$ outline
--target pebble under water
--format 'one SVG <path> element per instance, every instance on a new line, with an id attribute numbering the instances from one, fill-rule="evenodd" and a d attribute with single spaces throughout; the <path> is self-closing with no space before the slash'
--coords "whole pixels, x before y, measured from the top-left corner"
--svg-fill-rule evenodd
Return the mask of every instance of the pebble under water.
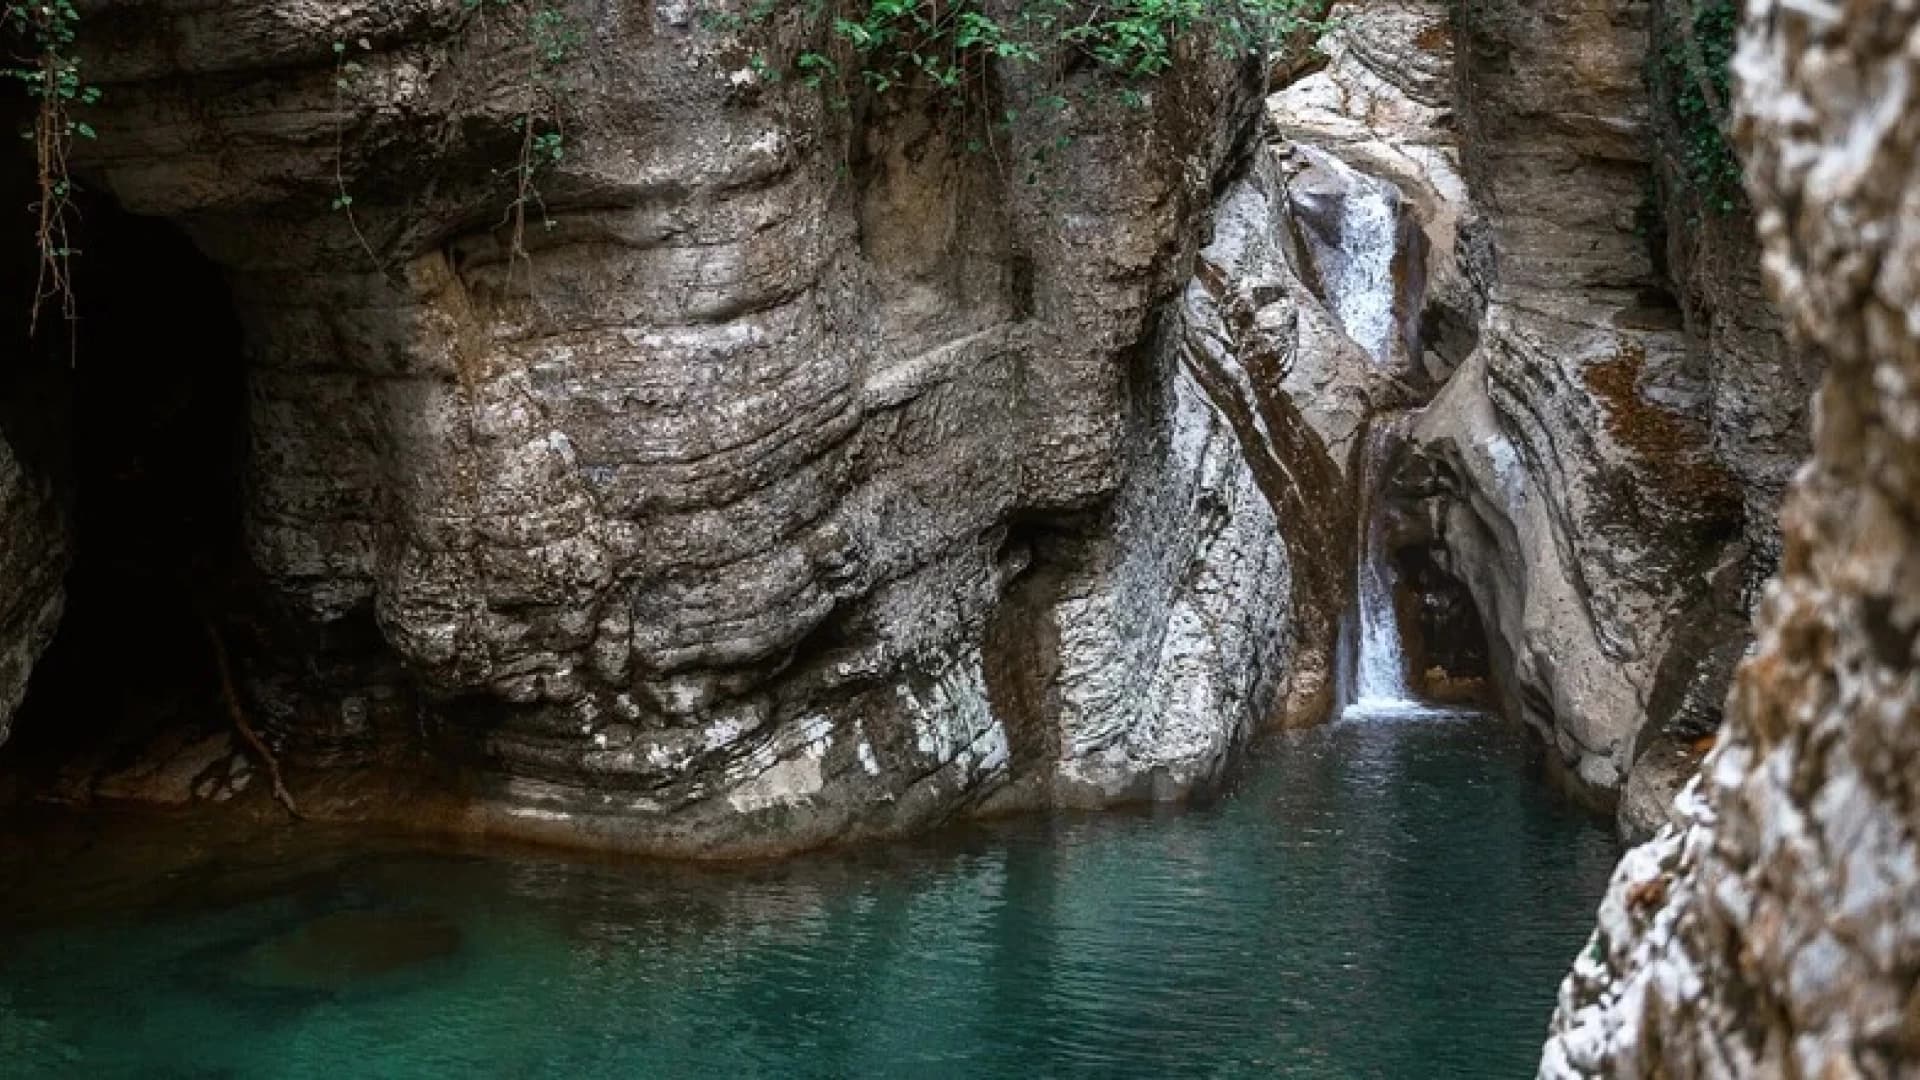
<path id="1" fill-rule="evenodd" d="M 730 869 L 421 850 L 339 834 L 229 852 L 140 880 L 72 885 L 51 859 L 8 865 L 0 896 L 0 1072 L 7 1076 L 314 1077 L 566 1076 L 571 1077 L 1530 1077 L 1562 973 L 1582 945 L 1617 850 L 1607 830 L 1545 783 L 1526 737 L 1488 718 L 1409 716 L 1347 722 L 1266 742 L 1229 795 L 1200 810 L 1026 819 L 957 830 L 931 839 Z"/>

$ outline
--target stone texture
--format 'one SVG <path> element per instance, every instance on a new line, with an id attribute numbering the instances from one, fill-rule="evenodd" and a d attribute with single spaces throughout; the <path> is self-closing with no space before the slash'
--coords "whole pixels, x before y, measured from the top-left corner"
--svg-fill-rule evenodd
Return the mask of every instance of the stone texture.
<path id="1" fill-rule="evenodd" d="M 220 11 L 167 0 L 90 12 L 87 68 L 109 91 L 77 169 L 132 210 L 177 221 L 224 271 L 248 335 L 247 541 L 262 582 L 240 654 L 261 725 L 293 766 L 409 769 L 464 797 L 469 826 L 635 849 L 711 854 L 910 830 L 958 812 L 1180 796 L 1215 779 L 1254 725 L 1324 716 L 1354 555 L 1352 460 L 1370 417 L 1426 403 L 1395 515 L 1435 575 L 1470 595 L 1508 711 L 1536 726 L 1587 791 L 1658 808 L 1673 770 L 1629 771 L 1651 748 L 1711 731 L 1773 537 L 1765 516 L 1801 437 L 1791 397 L 1809 365 L 1779 346 L 1732 225 L 1667 233 L 1661 259 L 1639 228 L 1649 160 L 1648 6 L 1585 0 L 1570 7 L 1401 0 L 1344 6 L 1321 63 L 1294 63 L 1264 109 L 1274 153 L 1259 151 L 1254 76 L 1198 47 L 1133 110 L 1097 92 L 1030 117 L 986 154 L 969 149 L 971 116 L 909 91 L 831 111 L 811 89 L 757 75 L 750 55 L 800 49 L 791 23 L 729 32 L 689 4 L 578 5 L 581 46 L 559 73 L 567 155 L 542 173 L 516 258 L 511 174 L 539 69 L 514 11 L 441 0 L 331 4 L 261 0 Z M 1376 364 L 1345 335 L 1329 278 L 1352 201 L 1386 189 L 1394 212 L 1393 348 Z M 997 72 L 1008 101 L 1035 94 L 1033 68 Z"/>
<path id="2" fill-rule="evenodd" d="M 1920 28 L 1920 5 L 1898 1 L 1871 10 L 1763 1 L 1750 5 L 1738 60 L 1738 133 L 1761 237 L 1767 285 L 1804 343 L 1828 368 L 1816 405 L 1812 463 L 1798 475 L 1782 518 L 1783 560 L 1761 608 L 1755 654 L 1740 667 L 1721 739 L 1682 806 L 1684 821 L 1624 859 L 1600 911 L 1600 928 L 1563 987 L 1542 1075 L 1909 1077 L 1920 1062 L 1920 907 L 1920 815 L 1912 785 L 1920 760 L 1920 326 L 1919 176 L 1920 62 L 1911 44 Z"/>
<path id="3" fill-rule="evenodd" d="M 1780 542 L 1778 512 L 1790 476 L 1809 454 L 1809 410 L 1820 372 L 1816 356 L 1789 338 L 1774 305 L 1767 298 L 1761 272 L 1759 248 L 1750 208 L 1738 203 L 1730 209 L 1709 205 L 1685 172 L 1686 134 L 1678 129 L 1675 104 L 1668 99 L 1678 89 L 1661 78 L 1649 78 L 1653 158 L 1660 261 L 1683 314 L 1698 381 L 1707 387 L 1716 455 L 1738 479 L 1745 506 L 1743 529 L 1750 555 L 1744 562 L 1742 621 L 1757 600 L 1759 588 L 1778 566 Z M 1649 50 L 1656 52 L 1687 48 L 1678 31 L 1682 7 L 1668 0 L 1650 0 Z"/>
<path id="4" fill-rule="evenodd" d="M 1742 520 L 1737 478 L 1718 460 L 1711 400 L 1679 310 L 1634 219 L 1649 165 L 1646 91 L 1639 75 L 1648 43 L 1645 7 L 1594 3 L 1548 13 L 1520 3 L 1477 4 L 1462 17 L 1446 4 L 1402 0 L 1343 8 L 1339 28 L 1324 41 L 1327 62 L 1269 98 L 1270 122 L 1287 139 L 1324 147 L 1400 189 L 1426 248 L 1414 338 L 1420 355 L 1403 373 L 1399 393 L 1368 397 L 1371 408 L 1424 406 L 1411 428 L 1413 453 L 1393 482 L 1401 516 L 1426 519 L 1405 538 L 1431 546 L 1434 569 L 1464 585 L 1484 626 L 1506 710 L 1540 730 L 1584 791 L 1610 802 L 1635 759 L 1650 712 L 1716 701 L 1739 650 L 1740 633 L 1688 636 L 1688 613 L 1722 597 L 1723 568 L 1745 569 L 1744 551 L 1728 545 Z M 1732 654 L 1699 661 L 1728 640 Z"/>
<path id="5" fill-rule="evenodd" d="M 1622 790 L 1616 821 L 1618 835 L 1623 843 L 1634 845 L 1650 840 L 1662 827 L 1681 821 L 1677 796 L 1698 771 L 1703 755 L 1698 743 L 1687 743 L 1666 734 L 1656 734 L 1649 737 Z"/>
<path id="6" fill-rule="evenodd" d="M 256 640 L 236 644 L 258 720 L 297 776 L 324 767 L 406 770 L 460 794 L 460 827 L 635 850 L 726 855 L 902 831 L 973 810 L 1180 796 L 1216 777 L 1254 726 L 1324 706 L 1346 531 L 1313 528 L 1343 496 L 1332 443 L 1351 435 L 1351 413 L 1288 411 L 1303 325 L 1327 327 L 1267 239 L 1279 182 L 1257 148 L 1256 72 L 1197 45 L 1135 110 L 1073 74 L 1065 110 L 1018 126 L 991 154 L 968 151 L 967 116 L 909 90 L 836 114 L 809 88 L 756 75 L 750 54 L 799 49 L 792 25 L 723 31 L 689 5 L 622 4 L 569 7 L 583 43 L 563 68 L 566 158 L 540 175 L 523 258 L 513 256 L 510 173 L 531 93 L 529 43 L 511 13 L 444 0 L 331 4 L 262 1 L 211 12 L 193 4 L 106 5 L 89 17 L 87 69 L 107 90 L 79 171 L 131 210 L 176 221 L 224 271 L 245 329 L 249 388 L 246 537 L 262 582 Z M 1037 92 L 1035 68 L 998 73 L 1009 100 Z M 353 213 L 326 211 L 344 183 Z"/>
<path id="7" fill-rule="evenodd" d="M 1679 310 L 1636 222 L 1648 167 L 1648 103 L 1640 69 L 1648 44 L 1646 7 L 1594 2 L 1553 8 L 1498 2 L 1476 5 L 1459 27 L 1458 125 L 1464 172 L 1486 220 L 1493 257 L 1485 273 L 1485 312 L 1468 355 L 1415 427 L 1446 569 L 1469 585 L 1489 635 L 1496 676 L 1509 710 L 1544 733 L 1579 787 L 1603 802 L 1614 799 L 1643 745 L 1643 732 L 1661 731 L 1682 702 L 1717 701 L 1732 662 L 1702 662 L 1706 652 L 1739 635 L 1688 636 L 1724 565 L 1741 566 L 1742 492 L 1715 446 L 1713 402 Z"/>
<path id="8" fill-rule="evenodd" d="M 1464 174 L 1455 108 L 1456 49 L 1449 6 L 1424 0 L 1395 0 L 1340 8 L 1335 28 L 1320 41 L 1326 64 L 1284 85 L 1267 99 L 1270 124 L 1275 137 L 1323 148 L 1363 172 L 1391 182 L 1404 198 L 1410 222 L 1420 231 L 1425 256 L 1407 267 L 1419 280 L 1401 280 L 1401 288 L 1418 293 L 1419 303 L 1408 313 L 1421 355 L 1411 375 L 1424 377 L 1424 392 L 1444 381 L 1476 344 L 1492 265 L 1486 218 L 1472 198 Z"/>
<path id="9" fill-rule="evenodd" d="M 23 697 L 35 661 L 51 639 L 64 605 L 62 581 L 67 559 L 66 523 L 46 478 L 31 474 L 16 457 L 0 428 L 0 742 L 6 741 L 10 719 Z"/>
<path id="10" fill-rule="evenodd" d="M 1398 395 L 1360 395 L 1367 409 L 1426 404 L 1413 429 L 1415 452 L 1393 483 L 1400 516 L 1427 519 L 1404 538 L 1432 546 L 1433 568 L 1465 585 L 1485 629 L 1506 710 L 1542 731 L 1580 790 L 1611 803 L 1652 746 L 1695 741 L 1717 727 L 1728 678 L 1751 638 L 1746 623 L 1777 545 L 1771 523 L 1785 471 L 1805 452 L 1803 395 L 1815 363 L 1787 345 L 1757 285 L 1756 259 L 1736 217 L 1703 216 L 1698 206 L 1649 206 L 1649 190 L 1678 192 L 1659 139 L 1667 107 L 1642 80 L 1646 51 L 1661 47 L 1659 6 L 1594 3 L 1545 11 L 1519 3 L 1478 4 L 1464 14 L 1444 4 L 1402 0 L 1343 8 L 1322 66 L 1297 76 L 1269 99 L 1270 123 L 1285 140 L 1326 148 L 1400 189 L 1426 246 L 1417 338 L 1420 355 Z M 1651 763 L 1636 787 L 1636 805 L 1663 806 L 1684 776 Z"/>

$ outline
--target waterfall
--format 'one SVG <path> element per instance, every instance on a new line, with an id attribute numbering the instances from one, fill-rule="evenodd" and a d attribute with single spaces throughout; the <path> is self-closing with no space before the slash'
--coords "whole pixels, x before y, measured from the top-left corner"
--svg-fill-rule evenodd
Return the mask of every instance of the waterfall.
<path id="1" fill-rule="evenodd" d="M 1390 561 L 1385 532 L 1386 517 L 1380 496 L 1386 467 L 1397 442 L 1399 426 L 1396 418 L 1381 418 L 1368 429 L 1362 466 L 1361 487 L 1363 497 L 1356 611 L 1357 630 L 1353 660 L 1352 699 L 1347 709 L 1363 712 L 1400 711 L 1418 707 L 1406 679 L 1406 665 L 1395 610 L 1395 573 Z"/>
<path id="2" fill-rule="evenodd" d="M 1304 143 L 1294 145 L 1307 164 L 1289 181 L 1294 227 L 1312 262 L 1321 297 L 1346 336 L 1364 352 L 1375 368 L 1392 368 L 1416 353 L 1416 327 L 1402 322 L 1418 310 L 1419 297 L 1402 297 L 1395 266 L 1404 244 L 1418 244 L 1418 234 L 1402 236 L 1402 194 L 1391 182 L 1359 171 L 1336 156 Z M 1395 572 L 1389 557 L 1384 492 L 1387 468 L 1402 430 L 1401 416 L 1377 416 L 1366 431 L 1357 486 L 1360 502 L 1356 596 L 1340 640 L 1340 696 L 1346 715 L 1425 712 L 1410 687 L 1395 608 Z M 1417 276 L 1409 284 L 1418 291 L 1422 280 Z"/>
<path id="3" fill-rule="evenodd" d="M 1398 325 L 1393 264 L 1399 247 L 1400 192 L 1388 181 L 1362 173 L 1333 155 L 1305 145 L 1297 147 L 1325 177 L 1316 190 L 1299 193 L 1321 211 L 1311 231 L 1310 250 L 1327 303 L 1347 336 L 1378 364 L 1390 363 L 1394 333 Z M 1324 213 L 1329 202 L 1338 208 L 1333 213 Z"/>

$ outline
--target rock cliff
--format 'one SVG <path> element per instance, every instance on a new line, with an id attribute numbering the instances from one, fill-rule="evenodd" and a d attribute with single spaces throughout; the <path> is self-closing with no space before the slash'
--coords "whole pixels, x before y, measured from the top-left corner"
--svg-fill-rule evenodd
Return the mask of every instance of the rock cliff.
<path id="1" fill-rule="evenodd" d="M 959 813 L 1182 796 L 1217 779 L 1254 727 L 1317 720 L 1332 706 L 1357 544 L 1355 465 L 1368 427 L 1417 409 L 1388 500 L 1428 638 L 1453 636 L 1585 791 L 1648 829 L 1714 726 L 1753 592 L 1773 557 L 1772 504 L 1801 439 L 1795 388 L 1808 370 L 1760 305 L 1739 226 L 1660 199 L 1659 104 L 1640 71 L 1663 26 L 1658 4 L 1387 1 L 1343 6 L 1319 58 L 1290 57 L 1262 114 L 1260 74 L 1197 43 L 1134 103 L 1086 68 L 1001 64 L 970 105 L 911 90 L 839 101 L 755 62 L 803 48 L 799 21 L 669 3 L 560 6 L 567 44 L 548 51 L 508 4 L 265 2 L 218 11 L 172 1 L 89 11 L 86 69 L 107 91 L 75 166 L 90 189 L 181 229 L 217 269 L 245 335 L 244 565 L 208 577 L 257 726 L 296 770 L 396 773 L 454 827 L 645 850 L 708 853 L 775 849 L 914 828 Z M 55 619 L 60 562 L 15 553 L 63 549 L 55 480 L 25 480 L 0 456 L 0 580 L 21 580 L 0 620 L 0 705 L 9 705 Z M 402 799 L 323 788 L 346 814 Z M 1017 125 L 983 124 L 1001 104 L 1044 100 Z M 564 153 L 527 148 L 564 130 Z"/>
<path id="2" fill-rule="evenodd" d="M 1131 106 L 1087 70 L 1065 76 L 1058 109 L 975 146 L 966 112 L 923 93 L 864 98 L 844 112 L 798 81 L 770 79 L 755 55 L 800 47 L 788 22 L 755 27 L 671 3 L 567 8 L 578 35 L 555 72 L 491 4 L 399 3 L 102 6 L 88 18 L 87 71 L 107 90 L 76 170 L 127 210 L 175 222 L 220 269 L 245 331 L 247 589 L 229 629 L 255 723 L 291 766 L 408 773 L 423 816 L 452 813 L 454 827 L 648 851 L 739 853 L 900 831 L 968 811 L 1178 796 L 1216 779 L 1254 726 L 1324 712 L 1348 531 L 1318 527 L 1347 500 L 1336 452 L 1280 391 L 1295 333 L 1290 299 L 1270 295 L 1257 71 L 1200 45 Z M 564 88 L 565 155 L 541 162 L 536 199 L 514 202 L 534 81 Z M 6 620 L 9 694 L 53 615 L 44 605 Z M 1006 65 L 992 92 L 1024 101 L 1038 69 Z M 364 813 L 366 799 L 320 791 L 309 810 Z"/>
<path id="3" fill-rule="evenodd" d="M 1277 135 L 1323 146 L 1399 187 L 1425 240 L 1424 293 L 1409 336 L 1418 352 L 1395 394 L 1372 398 L 1375 408 L 1423 406 L 1411 429 L 1412 454 L 1392 483 L 1396 503 L 1422 524 L 1403 527 L 1401 539 L 1472 600 L 1506 711 L 1539 730 L 1579 789 L 1606 805 L 1622 796 L 1622 830 L 1644 835 L 1699 759 L 1692 745 L 1715 728 L 1730 672 L 1750 637 L 1745 622 L 1776 545 L 1772 521 L 1785 468 L 1804 452 L 1804 391 L 1812 365 L 1787 345 L 1758 288 L 1751 250 L 1740 246 L 1745 218 L 1683 203 L 1684 188 L 1672 180 L 1660 137 L 1667 106 L 1643 73 L 1666 25 L 1658 5 L 1478 3 L 1461 7 L 1405 0 L 1343 8 L 1339 26 L 1323 43 L 1327 63 L 1289 82 L 1269 103 Z"/>
<path id="4" fill-rule="evenodd" d="M 1662 698 L 1716 697 L 1726 673 L 1698 663 L 1704 646 L 1686 633 L 1699 608 L 1714 603 L 1713 577 L 1743 558 L 1729 546 L 1743 523 L 1739 486 L 1712 445 L 1712 405 L 1701 374 L 1711 359 L 1692 343 L 1635 211 L 1644 202 L 1649 161 L 1648 96 L 1640 74 L 1649 44 L 1646 8 L 1608 3 L 1562 5 L 1549 12 L 1527 4 L 1474 4 L 1463 22 L 1459 90 L 1467 174 L 1490 223 L 1494 266 L 1478 346 L 1424 416 L 1416 433 L 1439 476 L 1438 531 L 1451 566 L 1478 598 L 1510 709 L 1546 733 L 1581 786 L 1607 800 L 1624 785 Z"/>
<path id="5" fill-rule="evenodd" d="M 1783 517 L 1784 557 L 1762 605 L 1755 653 L 1740 668 L 1720 741 L 1683 804 L 1683 821 L 1623 859 L 1600 911 L 1600 927 L 1563 988 L 1541 1072 L 1548 1076 L 1904 1076 L 1920 1056 L 1915 1014 L 1920 967 L 1915 838 L 1920 829 L 1912 788 L 1920 747 L 1920 344 L 1913 313 L 1920 308 L 1920 241 L 1914 233 L 1920 73 L 1912 46 L 1920 12 L 1911 2 L 1856 10 L 1761 1 L 1750 6 L 1738 61 L 1738 129 L 1763 249 L 1766 282 L 1800 338 L 1828 367 L 1816 405 L 1813 462 L 1798 475 Z"/>

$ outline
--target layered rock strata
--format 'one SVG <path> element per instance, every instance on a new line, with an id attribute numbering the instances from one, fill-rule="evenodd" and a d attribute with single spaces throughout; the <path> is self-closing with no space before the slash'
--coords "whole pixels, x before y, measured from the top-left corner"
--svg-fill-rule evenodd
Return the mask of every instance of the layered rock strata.
<path id="1" fill-rule="evenodd" d="M 107 90 L 79 171 L 130 210 L 175 221 L 223 271 L 247 334 L 246 534 L 264 614 L 239 621 L 246 697 L 291 770 L 408 769 L 458 793 L 457 827 L 638 850 L 730 854 L 900 831 L 973 810 L 1180 796 L 1217 778 L 1254 726 L 1323 709 L 1340 573 L 1312 519 L 1343 498 L 1325 439 L 1278 392 L 1295 324 L 1267 287 L 1231 199 L 1209 254 L 1197 262 L 1219 185 L 1248 171 L 1259 123 L 1256 73 L 1198 45 L 1132 109 L 1082 70 L 1061 87 L 1029 85 L 1041 68 L 996 68 L 992 92 L 1014 102 L 1057 90 L 1067 104 L 974 147 L 968 113 L 911 91 L 861 100 L 850 111 L 753 63 L 800 49 L 794 24 L 727 20 L 672 4 L 566 9 L 574 43 L 553 71 L 508 8 L 421 0 L 399 4 L 255 4 L 215 17 L 188 4 L 105 9 L 89 22 L 87 69 Z M 530 194 L 517 187 L 524 138 L 564 124 L 564 155 L 540 159 Z"/>
<path id="2" fill-rule="evenodd" d="M 1869 14 L 1764 1 L 1751 6 L 1738 59 L 1738 129 L 1772 294 L 1829 371 L 1817 399 L 1813 462 L 1800 473 L 1784 514 L 1781 577 L 1766 591 L 1755 654 L 1740 667 L 1721 740 L 1683 806 L 1685 821 L 1623 859 L 1600 911 L 1600 928 L 1564 986 L 1541 1071 L 1548 1076 L 1906 1076 L 1920 1059 L 1920 1033 L 1914 1022 L 1920 971 L 1920 928 L 1912 898 L 1920 891 L 1920 819 L 1912 784 L 1920 759 L 1920 338 L 1912 315 L 1920 306 L 1920 245 L 1912 226 L 1920 142 L 1920 65 L 1912 48 L 1920 7 L 1894 3 Z"/>

